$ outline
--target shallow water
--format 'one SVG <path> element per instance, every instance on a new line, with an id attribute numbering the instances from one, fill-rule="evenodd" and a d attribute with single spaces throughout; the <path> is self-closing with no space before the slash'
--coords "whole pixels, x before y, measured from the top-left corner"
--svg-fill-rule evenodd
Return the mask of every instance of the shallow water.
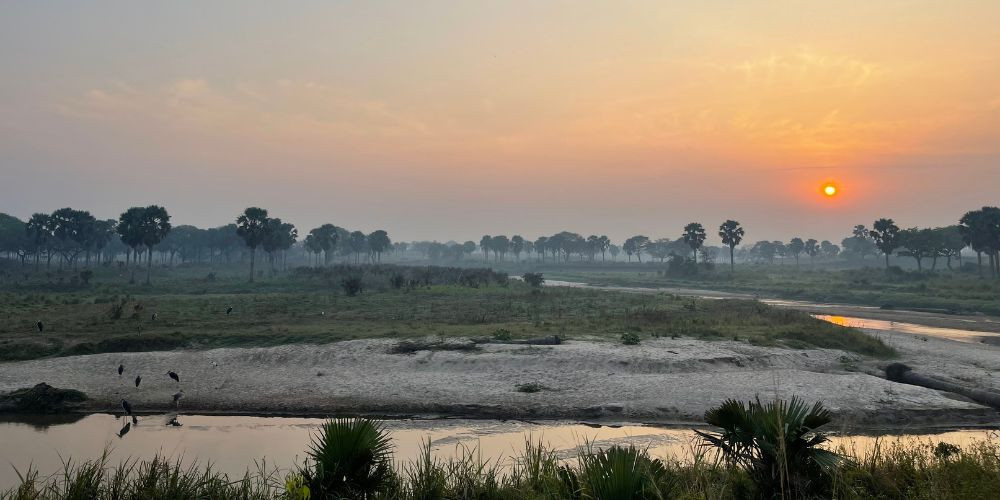
<path id="1" fill-rule="evenodd" d="M 843 326 L 867 329 L 890 331 L 926 336 L 944 338 L 964 342 L 978 343 L 987 337 L 1000 337 L 997 333 L 938 327 L 934 327 L 909 323 L 832 315 L 823 315 L 817 314 L 813 316 L 819 319 Z"/>
<path id="2" fill-rule="evenodd" d="M 812 314 L 816 318 L 843 326 L 875 330 L 888 331 L 942 338 L 969 343 L 979 343 L 986 339 L 1000 339 L 1000 333 L 920 325 L 912 323 L 823 314 Z M 677 288 L 655 288 L 608 286 L 589 285 L 584 283 L 555 280 L 545 280 L 548 286 L 610 290 L 645 293 L 661 291 L 705 299 L 740 298 L 755 298 L 748 294 Z M 843 305 L 779 299 L 758 299 L 763 303 L 780 307 L 806 307 L 820 310 L 841 307 Z M 879 310 L 879 307 L 851 305 L 851 309 L 864 309 Z M 988 323 L 993 321 L 981 320 Z"/>
<path id="3" fill-rule="evenodd" d="M 80 417 L 25 417 L 17 421 L 0 421 L 0 490 L 15 485 L 18 479 L 15 469 L 23 471 L 32 466 L 44 476 L 61 470 L 63 457 L 79 460 L 97 458 L 106 448 L 111 450 L 109 463 L 116 464 L 126 458 L 150 458 L 157 454 L 201 463 L 212 462 L 213 469 L 240 476 L 249 468 L 256 472 L 254 461 L 266 461 L 267 469 L 288 469 L 304 459 L 312 434 L 324 420 L 316 418 L 181 415 L 181 427 L 168 426 L 164 415 L 145 416 L 120 439 L 117 435 L 126 421 L 109 414 L 93 414 Z M 570 422 L 532 423 L 513 421 L 447 419 L 443 420 L 387 420 L 383 423 L 392 435 L 396 461 L 412 461 L 429 438 L 434 455 L 443 459 L 473 452 L 488 460 L 508 464 L 523 450 L 526 439 L 543 442 L 565 460 L 575 457 L 580 443 L 589 442 L 597 448 L 618 444 L 629 444 L 648 449 L 654 456 L 684 458 L 691 457 L 695 435 L 689 428 L 669 428 L 628 424 L 616 427 L 596 427 Z M 960 430 L 923 435 L 905 434 L 883 439 L 933 442 L 944 441 L 960 445 L 989 438 L 991 430 Z M 835 437 L 833 445 L 845 444 L 861 451 L 872 448 L 875 437 L 846 435 Z"/>

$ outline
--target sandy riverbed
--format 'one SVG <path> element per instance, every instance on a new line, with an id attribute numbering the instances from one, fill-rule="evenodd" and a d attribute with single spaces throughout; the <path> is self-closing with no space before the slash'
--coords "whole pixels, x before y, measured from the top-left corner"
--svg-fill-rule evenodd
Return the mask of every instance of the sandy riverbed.
<path id="1" fill-rule="evenodd" d="M 997 411 L 935 391 L 891 382 L 863 373 L 885 364 L 836 350 L 796 350 L 756 347 L 743 342 L 682 339 L 650 339 L 635 347 L 603 341 L 575 341 L 556 346 L 484 345 L 481 352 L 422 351 L 409 355 L 388 353 L 393 340 L 356 340 L 324 345 L 291 345 L 269 348 L 233 348 L 198 351 L 99 354 L 0 364 L 0 392 L 44 382 L 57 387 L 80 389 L 93 398 L 89 410 L 108 411 L 117 408 L 120 398 L 127 398 L 138 411 L 161 411 L 171 409 L 171 395 L 183 387 L 182 411 L 205 413 L 306 414 L 357 413 L 447 415 L 510 418 L 558 418 L 671 423 L 700 421 L 704 410 L 728 398 L 801 396 L 811 401 L 820 400 L 837 413 L 840 424 L 852 427 L 995 424 L 999 421 Z M 1000 348 L 882 331 L 876 333 L 900 351 L 902 360 L 917 369 L 929 370 L 995 389 L 1000 371 Z M 548 388 L 532 395 L 515 391 L 517 383 L 538 382 Z M 164 374 L 170 369 L 180 374 L 181 384 L 176 384 Z M 115 371 L 120 362 L 127 367 L 121 380 Z M 144 378 L 138 390 L 132 382 L 137 372 Z"/>

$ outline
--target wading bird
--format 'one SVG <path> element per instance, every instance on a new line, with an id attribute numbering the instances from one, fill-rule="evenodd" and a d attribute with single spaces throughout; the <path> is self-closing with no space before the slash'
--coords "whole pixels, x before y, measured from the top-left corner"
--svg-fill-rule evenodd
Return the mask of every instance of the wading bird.
<path id="1" fill-rule="evenodd" d="M 229 315 L 232 313 L 233 309 L 233 307 L 231 306 L 229 306 L 226 311 L 226 314 Z"/>
<path id="2" fill-rule="evenodd" d="M 167 422 L 167 425 L 172 426 L 182 426 L 182 424 L 178 421 L 176 416 L 172 416 Z"/>
<path id="3" fill-rule="evenodd" d="M 124 369 L 124 365 L 122 364 L 120 364 L 117 370 L 119 377 L 121 377 L 123 373 Z"/>
<path id="4" fill-rule="evenodd" d="M 175 408 L 179 407 L 179 401 L 183 396 L 183 390 L 182 390 L 172 395 L 174 396 L 172 396 Z"/>
<path id="5" fill-rule="evenodd" d="M 151 321 L 155 321 L 157 318 L 157 313 L 153 312 L 151 317 Z"/>
<path id="6" fill-rule="evenodd" d="M 37 321 L 36 324 L 37 330 L 38 328 L 39 333 L 42 333 L 44 329 L 44 326 L 42 322 L 41 321 Z"/>
<path id="7" fill-rule="evenodd" d="M 124 399 L 122 399 L 121 402 L 121 406 L 127 415 L 131 415 L 132 411 L 131 405 Z"/>
<path id="8" fill-rule="evenodd" d="M 138 387 L 139 387 L 141 380 L 141 375 L 137 375 L 135 379 L 135 386 Z"/>
<path id="9" fill-rule="evenodd" d="M 172 371 L 168 371 L 167 374 L 168 376 L 176 382 L 179 382 L 179 377 L 177 373 Z"/>

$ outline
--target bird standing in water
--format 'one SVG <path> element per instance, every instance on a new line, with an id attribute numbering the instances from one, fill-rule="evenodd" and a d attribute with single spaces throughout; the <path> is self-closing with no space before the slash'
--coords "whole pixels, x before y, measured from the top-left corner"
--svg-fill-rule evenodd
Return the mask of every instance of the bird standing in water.
<path id="1" fill-rule="evenodd" d="M 43 333 L 44 329 L 44 326 L 41 320 L 36 322 L 36 326 L 37 328 L 39 333 Z"/>
<path id="2" fill-rule="evenodd" d="M 168 376 L 176 382 L 179 382 L 179 377 L 177 373 L 172 371 L 168 371 L 167 374 Z"/>
<path id="3" fill-rule="evenodd" d="M 121 401 L 121 406 L 127 415 L 131 415 L 132 411 L 131 405 L 125 400 L 123 398 Z"/>
<path id="4" fill-rule="evenodd" d="M 233 307 L 231 306 L 229 306 L 226 311 L 226 314 L 229 315 L 233 312 Z"/>
<path id="5" fill-rule="evenodd" d="M 135 386 L 138 388 L 140 384 L 141 380 L 141 375 L 137 375 L 135 379 Z"/>
<path id="6" fill-rule="evenodd" d="M 120 364 L 117 370 L 119 377 L 121 377 L 123 373 L 124 369 L 124 365 L 122 364 Z"/>

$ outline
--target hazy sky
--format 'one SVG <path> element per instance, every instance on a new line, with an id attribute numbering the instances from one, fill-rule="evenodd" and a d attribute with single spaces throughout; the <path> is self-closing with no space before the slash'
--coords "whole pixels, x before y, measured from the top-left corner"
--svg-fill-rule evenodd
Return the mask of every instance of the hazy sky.
<path id="1" fill-rule="evenodd" d="M 888 215 L 904 226 L 952 224 L 965 210 L 1000 202 L 1000 1 L 638 1 L 272 2 L 47 2 L 3 2 L 0 14 L 0 210 L 22 217 L 66 206 L 88 209 L 99 217 L 114 217 L 129 205 L 165 204 L 177 224 L 222 225 L 250 205 L 261 206 L 305 230 L 325 222 L 362 230 L 386 229 L 394 239 L 477 239 L 482 233 L 534 236 L 565 230 L 609 235 L 616 241 L 632 234 L 676 238 L 684 222 L 701 221 L 711 232 L 727 217 L 745 223 L 748 240 L 808 237 L 839 239 L 854 225 Z M 829 179 L 841 186 L 840 196 L 823 200 L 818 188 Z"/>

